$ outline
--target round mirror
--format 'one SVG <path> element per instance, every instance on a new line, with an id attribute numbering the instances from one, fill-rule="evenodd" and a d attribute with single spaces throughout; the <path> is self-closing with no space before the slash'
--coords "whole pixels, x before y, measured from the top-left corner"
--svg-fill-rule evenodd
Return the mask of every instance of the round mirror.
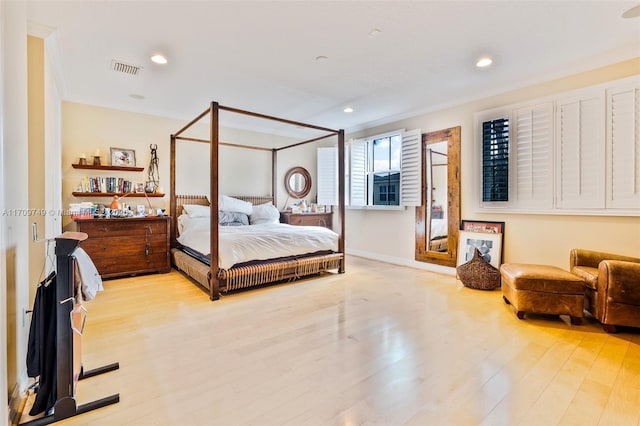
<path id="1" fill-rule="evenodd" d="M 294 167 L 286 173 L 284 181 L 286 191 L 290 196 L 298 199 L 306 197 L 309 193 L 311 188 L 311 177 L 308 171 L 302 167 Z"/>

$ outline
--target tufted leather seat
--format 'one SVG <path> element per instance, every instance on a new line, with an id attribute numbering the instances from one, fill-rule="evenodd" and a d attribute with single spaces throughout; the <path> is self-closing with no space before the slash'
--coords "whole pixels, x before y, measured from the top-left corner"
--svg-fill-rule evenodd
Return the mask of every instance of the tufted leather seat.
<path id="1" fill-rule="evenodd" d="M 584 301 L 584 282 L 582 278 L 559 268 L 554 266 L 529 264 L 513 264 L 503 264 L 500 269 L 502 280 L 503 299 L 506 303 L 514 306 L 518 318 L 523 319 L 527 312 L 546 314 L 565 314 L 570 316 L 572 324 L 579 325 L 582 321 Z"/>
<path id="2" fill-rule="evenodd" d="M 604 330 L 610 333 L 616 333 L 616 325 L 622 325 L 640 327 L 640 258 L 626 256 L 584 249 L 572 249 L 570 255 L 570 265 L 572 273 L 584 279 L 586 287 L 586 306 L 588 311 L 601 322 Z"/>

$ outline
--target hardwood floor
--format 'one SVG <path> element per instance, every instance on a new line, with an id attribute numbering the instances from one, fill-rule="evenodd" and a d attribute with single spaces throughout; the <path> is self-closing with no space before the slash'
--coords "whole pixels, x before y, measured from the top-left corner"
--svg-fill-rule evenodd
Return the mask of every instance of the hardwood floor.
<path id="1" fill-rule="evenodd" d="M 500 291 L 467 290 L 452 277 L 350 257 L 345 275 L 332 275 L 225 296 L 218 302 L 210 302 L 206 294 L 177 272 L 105 281 L 105 292 L 85 305 L 89 311 L 83 345 L 83 361 L 87 370 L 119 360 L 120 370 L 78 382 L 79 404 L 119 392 L 122 402 L 61 422 L 67 425 L 526 425 L 640 425 L 640 329 L 624 329 L 617 335 L 606 335 L 590 316 L 581 326 L 570 326 L 568 317 L 533 315 L 518 321 L 512 307 L 503 303 Z"/>

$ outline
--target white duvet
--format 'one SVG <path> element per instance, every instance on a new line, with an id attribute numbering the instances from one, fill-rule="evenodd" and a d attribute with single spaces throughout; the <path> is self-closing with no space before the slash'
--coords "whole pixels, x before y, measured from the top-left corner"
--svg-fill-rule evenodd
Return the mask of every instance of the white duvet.
<path id="1" fill-rule="evenodd" d="M 228 269 L 235 264 L 255 260 L 261 260 L 310 253 L 323 250 L 338 251 L 338 235 L 330 229 L 316 226 L 296 226 L 278 223 L 243 226 L 220 226 L 219 231 L 219 268 Z M 190 229 L 186 227 L 177 239 L 180 243 L 206 255 L 210 255 L 210 233 L 208 229 L 196 228 Z"/>

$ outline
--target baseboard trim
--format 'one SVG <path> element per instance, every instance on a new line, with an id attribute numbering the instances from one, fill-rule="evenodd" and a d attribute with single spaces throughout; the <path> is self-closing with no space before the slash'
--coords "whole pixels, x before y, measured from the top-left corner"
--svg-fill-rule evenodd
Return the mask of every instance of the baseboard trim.
<path id="1" fill-rule="evenodd" d="M 434 264 L 389 256 L 381 255 L 378 253 L 369 252 L 360 250 L 348 249 L 344 250 L 346 254 L 392 264 L 402 266 L 434 272 L 452 276 L 456 276 L 456 272 L 455 268 Z"/>

